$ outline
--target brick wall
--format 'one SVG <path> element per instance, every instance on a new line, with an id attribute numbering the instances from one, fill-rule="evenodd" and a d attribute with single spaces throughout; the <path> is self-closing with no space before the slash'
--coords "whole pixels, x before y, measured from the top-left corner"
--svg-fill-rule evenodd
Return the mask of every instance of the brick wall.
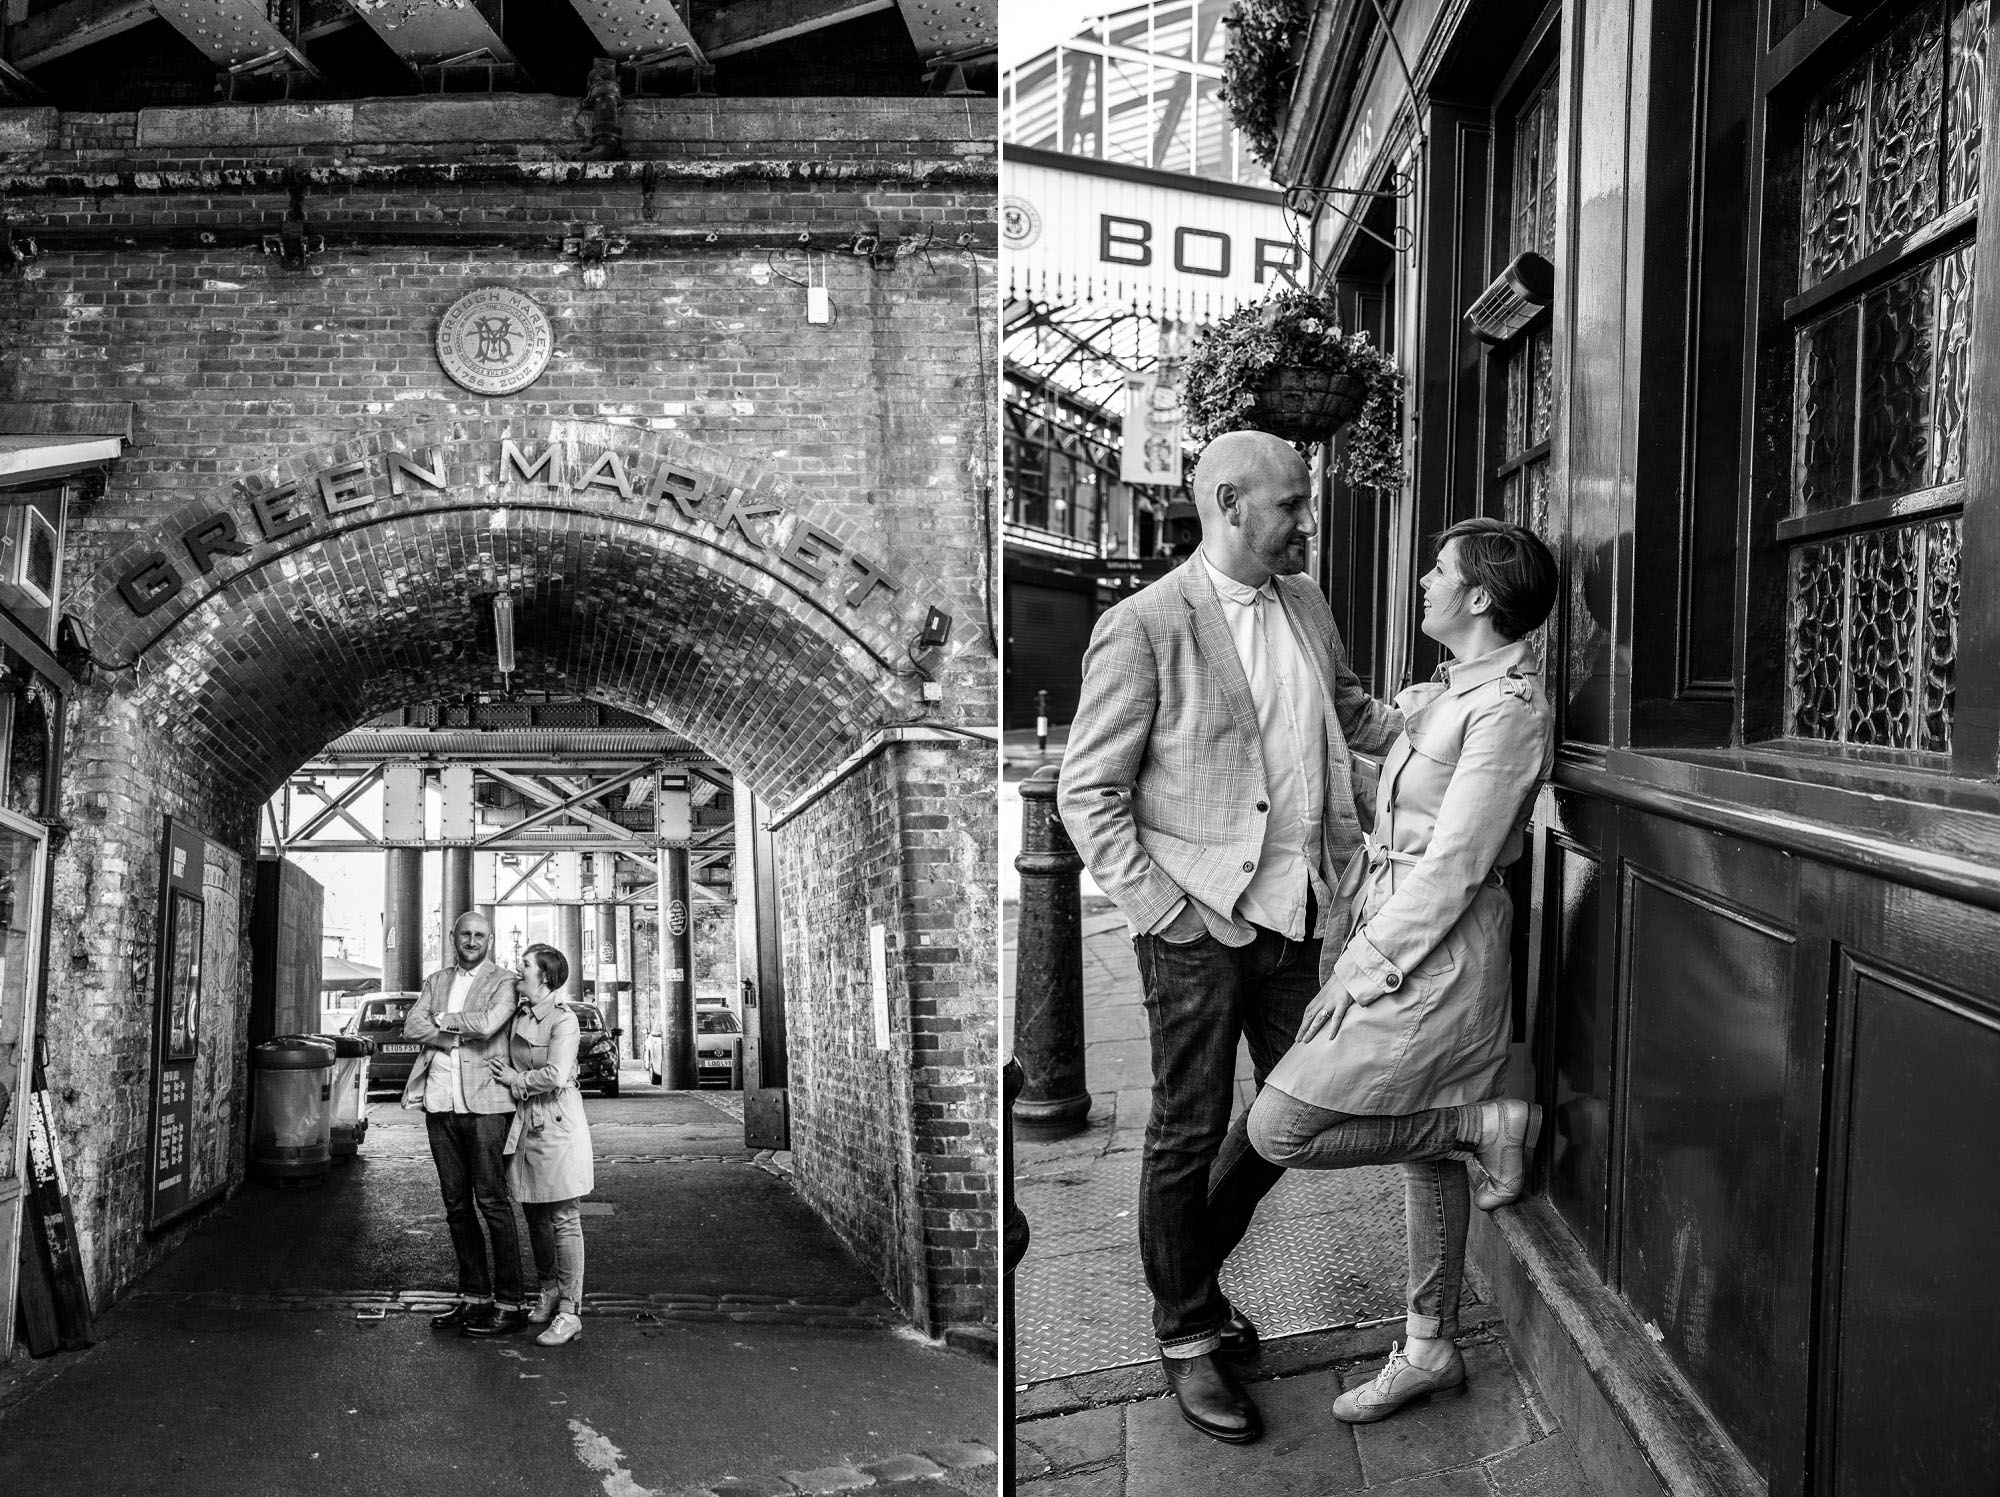
<path id="1" fill-rule="evenodd" d="M 520 688 L 581 692 L 665 722 L 709 749 L 782 808 L 885 722 L 992 723 L 997 688 L 991 614 L 995 179 L 990 100 L 673 101 L 628 110 L 628 161 L 576 163 L 573 112 L 539 100 L 419 99 L 89 116 L 0 110 L 0 203 L 41 256 L 0 282 L 0 400 L 133 403 L 133 440 L 102 492 L 74 513 L 67 586 L 109 671 L 73 701 L 61 804 L 75 831 L 59 859 L 49 1007 L 52 1053 L 100 1297 L 115 1293 L 159 1253 L 132 1213 L 150 1082 L 145 1024 L 161 818 L 179 815 L 249 857 L 257 803 L 332 735 L 387 708 L 496 689 L 487 597 L 504 586 L 519 597 Z M 974 1165 L 916 1180 L 891 1277 L 937 1285 L 911 1312 L 925 1323 L 992 1317 L 994 1278 L 966 1266 L 956 1213 L 993 1149 L 939 1155 L 924 1130 L 930 1107 L 976 1104 L 950 1095 L 965 1047 L 903 1049 L 905 1121 L 925 1140 L 915 1154 Z M 484 400 L 445 378 L 431 342 L 441 313 L 465 289 L 506 284 L 535 296 L 556 330 L 548 371 L 519 396 Z M 698 506 L 574 485 L 609 451 L 636 477 L 668 462 L 724 482 Z M 906 788 L 882 780 L 890 821 L 846 787 L 808 813 L 831 839 L 899 848 Z M 953 638 L 932 665 L 945 697 L 927 708 L 906 648 L 928 605 L 953 615 Z M 182 590 L 143 618 L 117 588 L 154 551 L 171 561 Z M 262 249 L 294 202 L 326 247 L 290 270 Z M 562 254 L 561 237 L 583 223 L 627 241 L 599 279 Z M 991 828 L 991 752 L 984 777 L 962 775 L 952 826 Z M 267 537 L 257 506 L 297 483 L 310 526 Z M 859 1209 L 810 1142 L 799 1153 L 822 1210 Z M 554 452 L 553 486 L 501 469 L 502 441 Z M 182 537 L 221 515 L 249 550 L 197 558 Z M 389 451 L 441 466 L 447 481 L 394 492 Z M 353 462 L 359 509 L 329 513 L 316 479 Z M 804 249 L 832 295 L 833 323 L 807 323 Z M 213 1011 L 243 1029 L 246 979 L 218 974 Z M 746 525 L 724 523 L 729 484 L 773 508 Z M 905 248 L 873 265 L 847 248 L 864 230 Z M 210 1108 L 225 1122 L 241 1105 L 241 1074 L 220 1080 Z M 990 931 L 963 986 L 994 991 Z M 800 985 L 793 1033 L 816 1028 L 817 989 Z M 821 910 L 832 901 L 802 868 L 796 897 Z M 869 575 L 852 557 L 900 583 L 851 601 Z M 898 941 L 917 947 L 917 916 L 897 908 Z M 813 1140 L 845 1137 L 817 1103 Z M 786 558 L 807 525 L 826 538 Z"/>
<path id="2" fill-rule="evenodd" d="M 215 857 L 204 876 L 204 972 L 189 1158 L 191 1196 L 241 1180 L 245 1149 L 250 885 L 241 855 L 253 842 L 254 810 L 184 766 L 130 702 L 91 692 L 74 704 L 61 810 L 69 832 L 54 865 L 46 1032 L 66 1163 L 89 1282 L 100 1305 L 180 1241 L 188 1225 L 148 1235 L 153 1027 L 164 822 L 168 816 L 201 827 L 236 852 Z"/>
<path id="3" fill-rule="evenodd" d="M 997 951 L 995 761 L 990 745 L 927 744 L 891 746 L 777 831 L 790 1031 L 791 1101 L 798 1178 L 807 1197 L 925 1329 L 995 1321 L 997 1108 L 993 1080 L 997 1063 L 994 966 Z M 879 1050 L 872 993 L 870 927 L 886 931 L 889 1046 Z"/>

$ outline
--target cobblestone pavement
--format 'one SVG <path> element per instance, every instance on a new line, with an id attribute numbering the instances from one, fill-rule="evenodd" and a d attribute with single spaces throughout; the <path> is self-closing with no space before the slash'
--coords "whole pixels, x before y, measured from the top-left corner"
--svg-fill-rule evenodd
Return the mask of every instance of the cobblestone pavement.
<path id="1" fill-rule="evenodd" d="M 0 1369 L 0 1492 L 267 1497 L 271 1494 L 532 1493 L 540 1497 L 682 1497 L 871 1491 L 990 1497 L 997 1492 L 995 1364 L 917 1335 L 788 1184 L 786 1156 L 744 1149 L 732 1096 L 661 1092 L 628 1070 L 620 1098 L 585 1100 L 599 1154 L 596 1192 L 584 1202 L 587 1261 L 583 1335 L 566 1347 L 542 1348 L 527 1334 L 479 1342 L 430 1330 L 427 1317 L 453 1303 L 453 1261 L 421 1120 L 378 1102 L 360 1156 L 317 1188 L 279 1189 L 254 1183 L 205 1218 L 184 1245 L 100 1317 L 96 1347 Z"/>

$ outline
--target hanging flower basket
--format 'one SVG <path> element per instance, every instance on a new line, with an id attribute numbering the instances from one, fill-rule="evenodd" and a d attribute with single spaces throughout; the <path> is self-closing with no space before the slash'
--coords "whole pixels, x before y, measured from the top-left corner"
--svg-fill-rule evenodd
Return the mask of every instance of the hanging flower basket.
<path id="1" fill-rule="evenodd" d="M 1263 430 L 1294 443 L 1321 442 L 1344 430 L 1338 453 L 1338 470 L 1344 481 L 1358 486 L 1395 487 L 1402 481 L 1401 376 L 1392 360 L 1375 347 L 1366 332 L 1344 332 L 1333 299 L 1313 292 L 1285 290 L 1240 308 L 1198 333 L 1185 368 L 1182 394 L 1189 438 L 1199 445 L 1235 429 Z"/>
<path id="2" fill-rule="evenodd" d="M 1356 374 L 1306 366 L 1281 366 L 1269 372 L 1254 392 L 1254 403 L 1243 413 L 1249 425 L 1293 442 L 1320 442 L 1328 439 L 1359 415 L 1368 394 L 1367 382 Z"/>
<path id="3" fill-rule="evenodd" d="M 1299 54 L 1314 11 L 1310 0 L 1239 0 L 1224 21 L 1228 34 L 1223 65 L 1224 80 L 1221 95 L 1253 156 L 1268 168 L 1273 163 L 1298 74 Z"/>

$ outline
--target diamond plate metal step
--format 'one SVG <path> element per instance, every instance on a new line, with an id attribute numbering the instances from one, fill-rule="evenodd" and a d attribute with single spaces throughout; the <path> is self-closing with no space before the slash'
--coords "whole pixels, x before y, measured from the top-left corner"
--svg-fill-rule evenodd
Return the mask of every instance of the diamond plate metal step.
<path id="1" fill-rule="evenodd" d="M 1017 1182 L 1017 1197 L 1035 1233 L 1028 1254 L 1013 1275 L 1013 1310 L 1017 1332 L 1015 1381 L 1023 1384 L 1151 1360 L 1157 1352 L 1137 1240 L 1139 1154 L 1135 1152 L 1037 1171 Z M 1223 1288 L 1267 1338 L 1353 1325 L 1402 1315 L 1407 1271 L 1401 1169 L 1384 1166 L 1351 1170 L 1289 1173 L 1264 1200 L 1249 1233 L 1223 1272 Z"/>

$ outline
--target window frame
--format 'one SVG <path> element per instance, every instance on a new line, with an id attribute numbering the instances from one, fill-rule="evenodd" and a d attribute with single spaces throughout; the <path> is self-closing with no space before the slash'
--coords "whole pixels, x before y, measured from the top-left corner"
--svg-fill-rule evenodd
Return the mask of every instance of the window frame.
<path id="1" fill-rule="evenodd" d="M 1849 17 L 1815 7 L 1777 36 L 1777 6 L 1766 7 L 1749 162 L 1756 215 L 1750 249 L 1752 288 L 1746 332 L 1743 454 L 1746 492 L 1740 528 L 1737 627 L 1742 704 L 1738 740 L 1744 753 L 1802 766 L 1839 784 L 1900 768 L 1906 795 L 1928 800 L 1951 791 L 1933 780 L 1994 779 L 2000 733 L 2000 585 L 1984 580 L 2000 576 L 2000 520 L 1981 489 L 2000 469 L 2000 402 L 1983 376 L 2000 344 L 2000 233 L 1979 234 L 1979 223 L 2000 224 L 2000 170 L 1983 158 L 1978 195 L 1805 289 L 1799 261 L 1805 129 L 1811 100 L 1926 5 L 1920 0 Z M 1791 514 L 1795 464 L 1798 331 L 1943 256 L 1970 240 L 1973 293 L 1967 360 L 1966 448 L 1962 476 L 1950 483 L 1801 516 Z M 1960 592 L 1949 752 L 1842 742 L 1797 735 L 1791 716 L 1792 556 L 1799 542 L 1814 536 L 1838 537 L 1951 514 L 1961 517 Z M 1980 104 L 1981 156 L 2000 125 L 2000 85 L 1988 77 Z M 1995 18 L 1989 1 L 1987 55 L 1991 72 Z M 1913 739 L 1921 741 L 1920 704 L 1912 709 Z"/>

